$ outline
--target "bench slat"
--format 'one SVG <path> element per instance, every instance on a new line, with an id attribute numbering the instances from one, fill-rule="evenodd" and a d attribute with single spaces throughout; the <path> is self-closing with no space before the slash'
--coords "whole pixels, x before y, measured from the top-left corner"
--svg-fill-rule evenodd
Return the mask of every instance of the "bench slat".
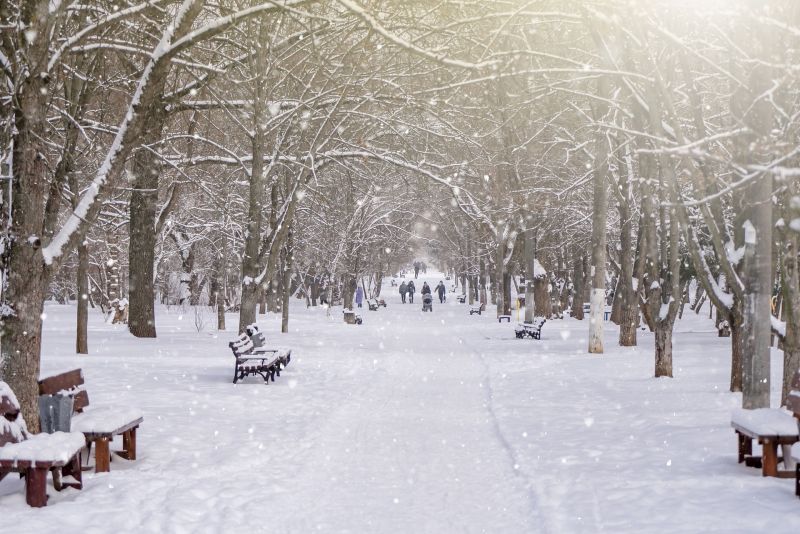
<path id="1" fill-rule="evenodd" d="M 73 388 L 84 384 L 84 378 L 81 369 L 77 369 L 39 380 L 39 395 L 52 395 L 65 390 L 69 390 Z"/>

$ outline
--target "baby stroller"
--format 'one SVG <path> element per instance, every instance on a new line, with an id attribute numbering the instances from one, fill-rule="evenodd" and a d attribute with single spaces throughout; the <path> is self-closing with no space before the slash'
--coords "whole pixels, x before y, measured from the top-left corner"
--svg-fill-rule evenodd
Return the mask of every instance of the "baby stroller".
<path id="1" fill-rule="evenodd" d="M 423 305 L 422 310 L 423 312 L 427 311 L 432 312 L 432 296 L 430 293 L 426 293 L 424 294 L 423 295 Z"/>

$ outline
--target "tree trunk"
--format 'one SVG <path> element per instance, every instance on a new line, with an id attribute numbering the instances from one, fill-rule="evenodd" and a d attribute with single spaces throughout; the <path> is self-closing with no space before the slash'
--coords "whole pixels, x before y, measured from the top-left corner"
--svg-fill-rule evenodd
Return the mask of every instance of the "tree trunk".
<path id="1" fill-rule="evenodd" d="M 743 408 L 750 409 L 770 407 L 770 383 L 771 299 L 772 247 L 772 181 L 770 173 L 765 173 L 752 187 L 753 205 L 750 221 L 745 223 L 745 235 L 744 280 L 746 289 L 744 307 Z"/>
<path id="2" fill-rule="evenodd" d="M 572 316 L 578 320 L 584 320 L 583 302 L 585 261 L 585 256 L 580 255 L 574 261 L 574 265 L 573 280 L 574 278 L 572 304 L 571 308 L 572 312 Z"/>
<path id="3" fill-rule="evenodd" d="M 525 263 L 525 276 L 526 280 L 525 295 L 525 312 L 524 323 L 532 323 L 535 315 L 535 301 L 534 288 L 535 268 L 537 239 L 533 230 L 527 230 L 523 232 Z"/>
<path id="4" fill-rule="evenodd" d="M 502 240 L 502 238 L 498 236 L 498 242 L 496 246 L 495 257 L 494 283 L 493 285 L 497 316 L 503 315 L 505 310 L 504 298 L 505 294 L 504 289 L 504 283 L 505 271 L 504 266 L 505 252 L 505 244 Z"/>
<path id="5" fill-rule="evenodd" d="M 531 284 L 534 288 L 534 303 L 531 307 L 534 312 L 536 317 L 543 317 L 547 319 L 551 318 L 551 306 L 549 297 L 550 293 L 550 284 L 547 276 L 540 276 L 533 279 Z M 527 308 L 527 299 L 526 301 L 526 310 Z"/>
<path id="6" fill-rule="evenodd" d="M 78 248 L 77 287 L 77 310 L 76 333 L 76 353 L 81 354 L 88 354 L 88 320 L 89 288 L 88 277 L 89 257 L 87 245 L 82 243 Z"/>
<path id="7" fill-rule="evenodd" d="M 731 334 L 731 346 L 732 352 L 731 369 L 730 392 L 741 392 L 743 387 L 743 373 L 744 343 L 743 341 L 744 333 L 742 321 L 736 313 L 731 313 L 728 318 Z"/>
<path id="8" fill-rule="evenodd" d="M 133 336 L 143 338 L 157 338 L 154 307 L 155 299 L 154 274 L 156 235 L 156 225 L 160 164 L 156 153 L 141 147 L 133 156 L 132 172 L 134 179 L 130 202 L 129 245 L 129 271 L 128 275 L 129 299 L 128 329 Z M 159 113 L 153 120 L 160 121 L 148 134 L 147 138 L 150 142 L 157 141 L 161 134 L 163 123 L 163 115 Z"/>
<path id="9" fill-rule="evenodd" d="M 288 333 L 289 315 L 289 309 L 291 294 L 291 279 L 293 255 L 293 233 L 290 229 L 287 238 L 285 260 L 284 269 L 282 275 L 283 284 L 281 313 L 282 314 L 281 333 Z"/>
<path id="10" fill-rule="evenodd" d="M 672 377 L 672 347 L 673 321 L 656 321 L 655 328 L 655 377 Z"/>

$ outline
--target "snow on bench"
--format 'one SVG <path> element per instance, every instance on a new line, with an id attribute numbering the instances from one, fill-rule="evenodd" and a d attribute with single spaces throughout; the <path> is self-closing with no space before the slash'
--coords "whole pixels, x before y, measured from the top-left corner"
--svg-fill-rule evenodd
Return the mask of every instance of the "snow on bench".
<path id="1" fill-rule="evenodd" d="M 91 411 L 75 415 L 72 420 L 71 429 L 74 432 L 79 432 L 93 435 L 110 434 L 114 433 L 135 421 L 141 422 L 143 419 L 143 414 L 140 410 L 133 408 L 124 408 L 120 409 L 103 407 L 98 409 L 92 409 Z"/>
<path id="2" fill-rule="evenodd" d="M 741 409 L 737 409 L 733 410 L 731 418 L 731 426 L 758 437 L 779 438 L 785 437 L 799 439 L 797 421 L 790 413 L 779 409 L 764 408 L 755 410 Z"/>
<path id="3" fill-rule="evenodd" d="M 476 314 L 481 315 L 481 314 L 484 309 L 484 304 L 479 304 L 481 305 L 471 305 L 469 310 L 469 314 L 471 315 Z"/>
<path id="4" fill-rule="evenodd" d="M 41 433 L 33 435 L 26 440 L 16 443 L 11 443 L 0 447 L 0 463 L 10 462 L 15 466 L 22 464 L 29 464 L 46 463 L 52 466 L 64 466 L 85 446 L 84 436 L 78 432 L 56 432 L 52 434 Z"/>

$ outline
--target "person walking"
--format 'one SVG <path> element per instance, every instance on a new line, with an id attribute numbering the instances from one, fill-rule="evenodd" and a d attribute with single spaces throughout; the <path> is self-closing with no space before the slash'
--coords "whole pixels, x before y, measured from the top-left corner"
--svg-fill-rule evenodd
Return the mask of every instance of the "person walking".
<path id="1" fill-rule="evenodd" d="M 413 280 L 408 282 L 407 289 L 409 301 L 411 303 L 415 302 L 414 301 L 415 286 Z"/>
<path id="2" fill-rule="evenodd" d="M 444 303 L 446 299 L 446 290 L 445 286 L 441 280 L 436 288 L 440 301 L 440 303 Z"/>
<path id="3" fill-rule="evenodd" d="M 407 286 L 406 282 L 402 282 L 399 287 L 399 292 L 401 297 L 402 303 L 406 303 Z"/>
<path id="4" fill-rule="evenodd" d="M 420 263 L 415 261 L 414 266 L 415 280 L 416 278 L 417 280 L 420 269 Z"/>
<path id="5" fill-rule="evenodd" d="M 431 289 L 427 283 L 428 282 L 423 282 L 423 286 L 421 292 L 422 295 L 428 294 L 432 294 Z"/>
<path id="6" fill-rule="evenodd" d="M 358 308 L 362 308 L 364 293 L 363 289 L 359 286 L 356 290 L 355 297 L 355 301 L 357 305 Z"/>

